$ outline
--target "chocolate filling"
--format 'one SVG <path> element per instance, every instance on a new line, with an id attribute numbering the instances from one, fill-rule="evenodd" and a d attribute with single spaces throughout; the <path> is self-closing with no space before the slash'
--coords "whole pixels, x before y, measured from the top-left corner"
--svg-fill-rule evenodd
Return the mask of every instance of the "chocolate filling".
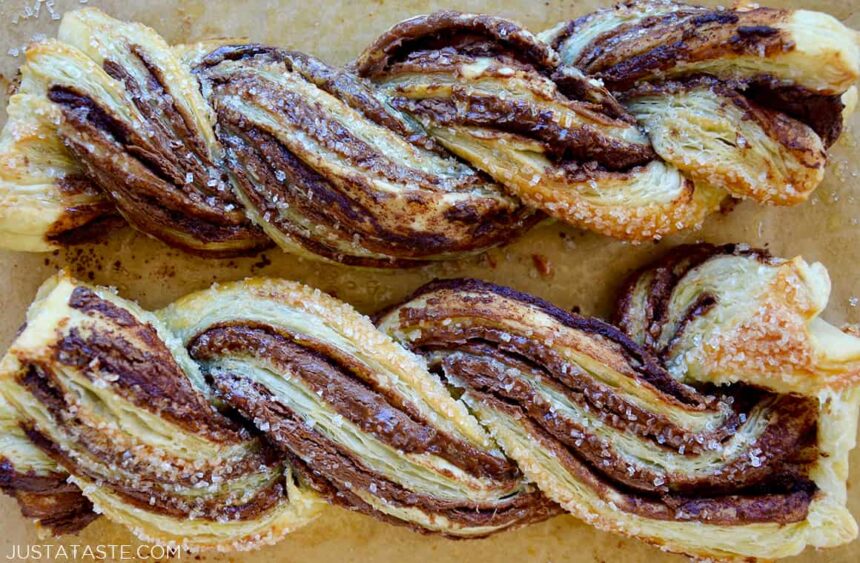
<path id="1" fill-rule="evenodd" d="M 266 433 L 268 438 L 291 457 L 293 467 L 300 471 L 305 480 L 331 502 L 375 517 L 389 523 L 409 526 L 418 531 L 429 532 L 421 525 L 403 520 L 375 509 L 360 497 L 359 493 L 372 495 L 395 507 L 416 508 L 426 513 L 442 516 L 463 527 L 485 526 L 502 528 L 522 525 L 543 520 L 562 511 L 536 490 L 518 494 L 484 506 L 475 502 L 462 503 L 447 501 L 423 494 L 418 494 L 374 472 L 363 463 L 361 453 L 352 451 L 312 430 L 303 419 L 262 385 L 235 374 L 219 372 L 212 375 L 214 384 L 221 392 L 225 400 L 246 416 L 263 422 L 269 429 Z"/>
<path id="2" fill-rule="evenodd" d="M 787 111 L 778 98 L 760 89 L 749 88 L 744 83 L 727 83 L 708 76 L 693 76 L 682 80 L 640 85 L 618 95 L 621 100 L 635 100 L 640 97 L 645 96 L 681 93 L 688 91 L 706 89 L 722 100 L 722 104 L 732 104 L 743 112 L 743 119 L 752 121 L 758 124 L 766 135 L 793 152 L 802 164 L 809 168 L 819 168 L 823 166 L 827 155 L 818 145 L 818 130 L 802 118 L 802 101 L 796 104 L 793 112 Z M 838 116 L 838 122 L 835 140 L 841 131 L 841 112 L 842 106 L 840 101 L 834 115 Z M 826 112 L 816 116 L 820 126 L 828 116 Z M 822 139 L 826 147 L 828 139 Z M 806 109 L 815 110 L 814 105 Z"/>
<path id="3" fill-rule="evenodd" d="M 319 432 L 306 418 L 261 383 L 216 366 L 220 357 L 253 357 L 266 350 L 264 361 L 275 365 L 279 373 L 298 378 L 309 391 L 318 395 L 334 411 L 359 429 L 404 454 L 425 454 L 438 456 L 473 476 L 492 479 L 502 486 L 514 487 L 520 477 L 516 468 L 505 459 L 489 454 L 429 424 L 415 406 L 373 383 L 367 366 L 331 347 L 298 335 L 292 335 L 261 324 L 243 323 L 212 326 L 191 341 L 189 349 L 194 357 L 204 363 L 215 362 L 208 374 L 226 402 L 260 425 L 270 440 L 284 450 L 310 483 L 329 500 L 392 522 L 405 523 L 373 508 L 360 498 L 359 492 L 383 499 L 394 506 L 418 508 L 429 513 L 441 515 L 462 526 L 510 527 L 541 520 L 557 513 L 559 509 L 535 490 L 522 491 L 494 502 L 483 504 L 468 500 L 448 500 L 414 492 L 375 471 L 364 462 L 362 452 L 354 451 Z"/>
<path id="4" fill-rule="evenodd" d="M 193 387 L 190 381 L 152 325 L 143 323 L 126 310 L 102 298 L 88 288 L 80 286 L 74 289 L 69 300 L 69 306 L 110 325 L 115 325 L 116 329 L 95 329 L 85 332 L 73 328 L 55 345 L 54 358 L 58 364 L 77 368 L 85 376 L 94 379 L 100 374 L 111 374 L 110 387 L 118 394 L 138 407 L 165 418 L 190 432 L 206 436 L 216 442 L 238 443 L 246 439 L 241 427 L 218 413 L 201 392 Z"/>
<path id="5" fill-rule="evenodd" d="M 142 322 L 129 311 L 102 298 L 86 287 L 75 287 L 69 299 L 69 306 L 96 322 L 68 328 L 53 347 L 51 364 L 31 363 L 18 375 L 17 382 L 49 412 L 53 434 L 37 428 L 31 421 L 22 420 L 19 425 L 33 443 L 73 475 L 107 488 L 124 502 L 147 511 L 179 518 L 200 518 L 220 522 L 255 519 L 286 501 L 281 455 L 264 443 L 256 444 L 246 428 L 214 409 L 207 397 L 194 387 L 153 326 Z M 248 446 L 223 459 L 223 465 L 209 459 L 200 465 L 197 460 L 178 457 L 118 430 L 117 438 L 90 418 L 97 415 L 99 408 L 84 412 L 76 400 L 80 391 L 69 385 L 61 368 L 68 367 L 137 407 L 176 425 L 181 431 L 224 446 Z M 84 499 L 74 504 L 77 489 L 70 485 L 60 488 L 52 481 L 27 479 L 14 473 L 14 467 L 3 465 L 3 485 L 20 499 L 24 493 L 42 493 L 45 504 L 58 494 L 57 502 L 67 505 L 69 518 L 91 505 Z M 25 500 L 33 513 L 39 506 L 28 496 Z M 236 481 L 246 481 L 243 491 L 237 488 Z M 75 522 L 86 524 L 82 516 L 76 517 Z"/>
<path id="6" fill-rule="evenodd" d="M 92 504 L 85 498 L 77 487 L 66 482 L 66 474 L 36 475 L 32 472 L 20 473 L 10 461 L 0 457 L 0 490 L 16 499 L 23 516 L 37 520 L 41 526 L 51 531 L 54 536 L 77 533 L 99 516 L 93 510 Z"/>
<path id="7" fill-rule="evenodd" d="M 218 114 L 218 137 L 229 153 L 227 161 L 237 185 L 262 218 L 295 241 L 315 253 L 343 263 L 382 267 L 413 265 L 450 253 L 474 251 L 509 240 L 541 219 L 539 215 L 509 199 L 487 190 L 488 180 L 474 173 L 448 178 L 394 160 L 363 139 L 315 103 L 262 75 L 254 66 L 273 59 L 362 113 L 366 117 L 425 149 L 428 141 L 383 105 L 359 79 L 343 71 L 332 69 L 308 56 L 278 51 L 223 75 L 201 71 L 203 78 L 211 83 L 211 100 Z M 338 154 L 337 158 L 356 172 L 328 176 L 326 170 L 314 168 L 315 153 L 298 145 L 287 145 L 278 138 L 278 132 L 254 123 L 228 104 L 238 98 L 272 112 L 313 141 Z M 407 186 L 399 193 L 388 193 L 374 186 L 376 180 Z M 450 193 L 462 193 L 475 192 L 471 197 L 451 204 L 442 200 Z M 356 245 L 379 256 L 363 256 L 351 248 Z M 317 225 L 326 225 L 325 236 L 318 235 Z"/>
<path id="8" fill-rule="evenodd" d="M 532 74 L 534 80 L 552 79 L 558 88 L 553 101 L 587 117 L 594 125 L 561 126 L 550 110 L 515 96 L 472 94 L 455 85 L 450 96 L 415 100 L 408 97 L 402 86 L 395 87 L 391 105 L 417 118 L 441 127 L 456 125 L 475 126 L 526 137 L 541 143 L 547 155 L 559 163 L 596 163 L 605 170 L 626 170 L 649 162 L 657 157 L 648 143 L 629 142 L 603 134 L 601 126 L 629 126 L 635 121 L 604 89 L 588 82 L 586 78 L 560 68 L 554 53 L 532 35 L 510 22 L 497 18 L 442 12 L 430 16 L 415 18 L 397 25 L 371 45 L 359 59 L 356 68 L 364 76 L 384 81 L 410 74 L 453 76 L 455 81 L 461 76 L 461 66 L 475 62 L 477 57 L 491 57 L 501 66 Z M 503 82 L 508 75 L 491 67 L 482 70 L 483 75 L 494 75 Z M 549 95 L 542 89 L 538 97 Z"/>
<path id="9" fill-rule="evenodd" d="M 694 521 L 716 525 L 740 525 L 759 522 L 769 522 L 785 524 L 804 520 L 816 491 L 814 483 L 802 476 L 781 476 L 776 490 L 763 492 L 755 488 L 740 490 L 736 494 L 713 497 L 695 497 L 665 494 L 661 496 L 652 496 L 626 492 L 618 484 L 602 479 L 589 465 L 581 461 L 570 448 L 564 447 L 530 418 L 525 416 L 520 421 L 534 442 L 553 454 L 573 477 L 594 491 L 600 497 L 624 511 L 648 518 L 661 520 Z M 491 396 L 477 395 L 478 399 L 492 408 L 515 418 L 522 411 Z"/>
<path id="10" fill-rule="evenodd" d="M 59 132 L 65 144 L 85 165 L 89 178 L 111 197 L 122 215 L 134 226 L 180 248 L 209 255 L 225 256 L 249 253 L 272 244 L 261 232 L 248 223 L 221 170 L 210 160 L 205 143 L 191 121 L 170 96 L 159 68 L 150 62 L 142 48 L 131 46 L 127 63 L 142 66 L 149 78 L 141 85 L 121 63 L 111 60 L 104 61 L 104 70 L 122 84 L 145 121 L 145 131 L 138 131 L 113 115 L 111 111 L 75 87 L 54 85 L 49 88 L 48 98 L 61 108 L 65 118 Z M 123 154 L 132 167 L 124 165 Z"/>
<path id="11" fill-rule="evenodd" d="M 642 80 L 649 80 L 674 67 L 680 62 L 693 62 L 741 55 L 770 56 L 793 49 L 794 44 L 786 33 L 774 26 L 785 20 L 788 11 L 766 8 L 740 11 L 718 10 L 693 6 L 682 6 L 668 14 L 649 16 L 632 22 L 619 25 L 595 38 L 570 64 L 602 80 L 611 91 L 621 94 L 636 87 Z M 823 94 L 798 86 L 787 86 L 773 77 L 762 74 L 736 86 L 737 90 L 754 103 L 802 122 L 812 128 L 828 148 L 841 134 L 843 105 L 840 96 Z M 573 21 L 553 39 L 552 46 L 558 50 L 568 38 L 588 25 L 591 14 Z"/>
<path id="12" fill-rule="evenodd" d="M 372 435 L 393 448 L 407 453 L 436 455 L 474 475 L 503 480 L 514 480 L 517 476 L 517 469 L 506 460 L 486 453 L 465 442 L 435 428 L 425 421 L 416 407 L 405 402 L 397 396 L 373 384 L 370 380 L 369 368 L 323 344 L 302 337 L 299 344 L 293 338 L 264 325 L 244 323 L 213 326 L 195 337 L 188 346 L 195 360 L 211 361 L 223 355 L 247 357 L 259 356 L 259 350 L 266 350 L 264 360 L 277 366 L 279 372 L 298 377 L 313 392 L 317 394 L 339 414 L 354 423 L 364 432 Z"/>
<path id="13" fill-rule="evenodd" d="M 263 448 L 257 453 L 233 461 L 229 467 L 219 468 L 216 474 L 212 469 L 192 467 L 184 460 L 163 459 L 155 464 L 140 454 L 111 441 L 76 415 L 77 407 L 70 403 L 58 376 L 47 367 L 33 365 L 19 376 L 18 383 L 24 387 L 47 409 L 60 433 L 69 435 L 72 450 L 62 446 L 30 423 L 22 422 L 21 426 L 30 441 L 72 474 L 100 484 L 132 505 L 151 512 L 182 518 L 201 518 L 220 521 L 253 519 L 284 501 L 285 491 L 278 479 L 272 479 L 257 490 L 236 499 L 226 486 L 230 480 L 278 466 L 280 461 L 271 449 Z M 210 484 L 223 483 L 208 494 L 183 495 L 176 490 L 182 488 L 198 491 L 200 486 Z M 16 491 L 21 487 L 13 481 L 9 487 Z"/>
<path id="14" fill-rule="evenodd" d="M 611 91 L 626 90 L 642 79 L 672 68 L 680 62 L 691 62 L 743 55 L 767 56 L 794 48 L 793 44 L 783 32 L 773 26 L 782 22 L 788 15 L 787 11 L 765 8 L 743 11 L 717 10 L 693 6 L 680 6 L 669 13 L 643 17 L 617 26 L 598 36 L 569 63 L 604 81 Z M 563 32 L 554 38 L 553 46 L 558 48 L 581 27 L 588 26 L 591 15 L 587 15 L 571 22 Z"/>
<path id="15" fill-rule="evenodd" d="M 554 119 L 552 113 L 533 104 L 518 100 L 501 99 L 497 97 L 461 94 L 456 91 L 450 98 L 440 99 L 410 100 L 406 98 L 393 98 L 392 105 L 411 114 L 428 119 L 438 126 L 463 125 L 485 127 L 534 139 L 543 144 L 547 154 L 557 160 L 595 161 L 611 170 L 624 170 L 653 160 L 656 155 L 649 145 L 623 142 L 604 135 L 598 128 L 587 125 L 571 129 L 558 125 Z"/>
<path id="16" fill-rule="evenodd" d="M 371 44 L 357 61 L 355 67 L 359 75 L 374 78 L 386 73 L 392 65 L 408 59 L 415 52 L 448 49 L 473 56 L 506 57 L 550 74 L 558 64 L 554 53 L 532 35 L 514 23 L 497 17 L 481 15 L 466 15 L 451 11 L 441 11 L 429 15 L 416 17 L 397 24 Z"/>
<path id="17" fill-rule="evenodd" d="M 815 400 L 791 395 L 776 395 L 736 385 L 726 389 L 697 389 L 677 383 L 649 354 L 610 325 L 561 311 L 544 302 L 509 289 L 473 280 L 436 281 L 410 298 L 421 298 L 421 306 L 401 305 L 382 313 L 381 320 L 395 315 L 397 330 L 410 331 L 412 326 L 421 328 L 408 345 L 427 359 L 430 366 L 475 399 L 516 419 L 532 437 L 554 451 L 566 469 L 593 488 L 598 495 L 608 500 L 610 492 L 623 495 L 626 510 L 652 518 L 690 520 L 727 524 L 764 521 L 789 522 L 802 520 L 816 488 L 807 475 L 810 464 L 816 460 L 817 406 Z M 512 308 L 505 300 L 540 310 L 565 325 L 598 338 L 593 343 L 626 355 L 630 376 L 655 389 L 671 407 L 710 412 L 717 425 L 699 433 L 677 425 L 664 414 L 645 410 L 532 336 L 495 328 L 494 321 L 504 323 Z M 586 424 L 556 407 L 551 397 L 561 397 L 602 424 L 647 443 L 644 447 L 691 458 L 722 450 L 752 416 L 764 421 L 752 429 L 739 451 L 701 471 L 666 470 L 635 462 L 625 453 L 623 445 L 601 435 L 594 423 Z"/>
<path id="18" fill-rule="evenodd" d="M 679 245 L 662 259 L 632 274 L 623 284 L 613 317 L 613 322 L 626 333 L 633 333 L 638 311 L 633 305 L 636 288 L 645 275 L 649 276 L 642 322 L 645 347 L 659 357 L 666 359 L 673 344 L 679 340 L 687 326 L 696 318 L 704 314 L 717 304 L 716 297 L 707 293 L 702 294 L 689 308 L 684 314 L 676 332 L 665 346 L 659 344 L 664 325 L 668 320 L 669 302 L 676 286 L 690 271 L 714 257 L 721 255 L 750 256 L 765 264 L 772 263 L 772 258 L 767 251 L 734 244 L 718 246 L 707 244 Z"/>

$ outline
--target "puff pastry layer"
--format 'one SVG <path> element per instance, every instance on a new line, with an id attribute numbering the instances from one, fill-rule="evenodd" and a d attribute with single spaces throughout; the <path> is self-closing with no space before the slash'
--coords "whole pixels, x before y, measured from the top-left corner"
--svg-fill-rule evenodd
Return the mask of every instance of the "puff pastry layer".
<path id="1" fill-rule="evenodd" d="M 216 400 L 202 373 L 179 342 L 154 315 L 102 288 L 88 287 L 62 274 L 44 283 L 18 336 L 0 364 L 0 405 L 4 434 L 0 451 L 0 480 L 7 491 L 15 494 L 25 515 L 38 518 L 41 525 L 56 533 L 78 530 L 100 513 L 132 529 L 140 538 L 161 543 L 174 543 L 193 549 L 235 550 L 270 543 L 314 517 L 320 505 L 315 496 L 297 483 L 285 461 L 270 445 L 216 409 Z"/>
<path id="2" fill-rule="evenodd" d="M 715 9 L 662 0 L 649 0 L 619 4 L 556 27 L 540 36 L 557 49 L 562 60 L 604 83 L 648 132 L 655 152 L 694 181 L 725 190 L 734 196 L 787 206 L 804 200 L 823 178 L 826 150 L 840 135 L 846 102 L 853 112 L 858 61 L 855 33 L 829 15 L 805 10 L 778 10 L 742 3 L 735 9 Z"/>
<path id="3" fill-rule="evenodd" d="M 546 214 L 586 229 L 626 240 L 649 240 L 696 226 L 729 195 L 783 206 L 802 202 L 822 179 L 827 147 L 838 137 L 860 68 L 854 33 L 829 16 L 815 12 L 760 9 L 715 10 L 664 2 L 633 2 L 562 24 L 538 37 L 507 19 L 447 11 L 403 21 L 382 35 L 347 69 L 335 69 L 307 55 L 266 46 L 220 40 L 172 47 L 146 26 L 116 21 L 93 9 L 66 14 L 57 39 L 36 44 L 28 50 L 20 88 L 10 103 L 10 118 L 0 138 L 0 226 L 5 246 L 38 251 L 81 237 L 117 212 L 141 231 L 194 253 L 221 256 L 251 252 L 273 242 L 290 252 L 347 264 L 375 267 L 407 266 L 481 250 L 510 240 Z"/>
<path id="4" fill-rule="evenodd" d="M 453 399 L 439 380 L 429 374 L 419 360 L 375 329 L 371 322 L 346 304 L 299 284 L 273 280 L 251 280 L 221 286 L 183 298 L 160 313 L 169 328 L 183 341 L 212 382 L 220 397 L 248 419 L 289 458 L 314 489 L 333 503 L 376 516 L 384 521 L 409 525 L 418 530 L 460 537 L 480 537 L 507 528 L 539 520 L 560 512 L 503 455 L 462 404 Z"/>
<path id="5" fill-rule="evenodd" d="M 622 325 L 633 337 L 600 320 L 583 318 L 517 291 L 474 280 L 441 281 L 429 285 L 378 318 L 378 327 L 426 359 L 429 367 L 453 387 L 506 453 L 545 494 L 569 512 L 599 528 L 637 537 L 664 549 L 704 558 L 775 558 L 796 554 L 806 546 L 834 546 L 856 537 L 857 525 L 845 507 L 848 452 L 855 442 L 860 395 L 856 384 L 860 341 L 817 318 L 821 305 L 804 300 L 829 295 L 829 281 L 820 266 L 771 258 L 759 251 L 704 246 L 685 249 L 638 275 L 620 302 Z"/>
<path id="6" fill-rule="evenodd" d="M 454 537 L 480 537 L 568 512 L 596 526 L 700 558 L 779 557 L 847 542 L 857 536 L 857 526 L 846 507 L 848 464 L 860 410 L 860 340 L 818 319 L 829 293 L 828 276 L 821 265 L 775 258 L 741 246 L 719 247 L 682 247 L 630 279 L 618 305 L 619 327 L 564 312 L 536 298 L 477 280 L 436 281 L 376 317 L 377 326 L 344 303 L 297 283 L 253 278 L 188 295 L 153 315 L 103 289 L 93 288 L 62 275 L 48 280 L 28 313 L 27 323 L 0 364 L 0 485 L 20 501 L 24 514 L 59 533 L 80 529 L 100 511 L 152 541 L 181 543 L 196 549 L 246 548 L 274 539 L 312 519 L 323 499 L 392 523 Z"/>

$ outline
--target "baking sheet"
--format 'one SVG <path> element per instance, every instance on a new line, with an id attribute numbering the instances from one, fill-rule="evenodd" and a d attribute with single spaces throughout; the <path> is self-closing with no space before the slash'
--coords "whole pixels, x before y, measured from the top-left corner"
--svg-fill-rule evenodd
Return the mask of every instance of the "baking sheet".
<path id="1" fill-rule="evenodd" d="M 302 260 L 274 250 L 243 259 L 215 260 L 191 257 L 125 228 L 105 241 L 48 254 L 25 254 L 0 250 L 0 348 L 6 350 L 39 284 L 61 266 L 87 281 L 114 286 L 126 297 L 136 299 L 146 308 L 157 308 L 182 295 L 220 281 L 240 279 L 250 275 L 276 276 L 301 281 L 333 294 L 368 313 L 396 301 L 432 278 L 472 276 L 511 286 L 540 296 L 564 308 L 578 307 L 584 314 L 607 316 L 622 278 L 632 270 L 677 244 L 702 240 L 716 243 L 738 241 L 770 249 L 775 254 L 787 257 L 799 254 L 827 265 L 834 285 L 826 319 L 838 325 L 860 323 L 860 282 L 860 194 L 856 189 L 860 167 L 860 119 L 855 115 L 839 142 L 832 149 L 826 179 L 806 204 L 793 208 L 769 208 L 743 202 L 729 214 L 712 216 L 701 231 L 637 247 L 556 224 L 541 225 L 511 245 L 473 258 L 407 271 L 366 271 Z M 101 8 L 115 17 L 147 23 L 173 43 L 222 36 L 240 37 L 306 51 L 334 64 L 346 63 L 389 26 L 409 16 L 444 8 L 484 12 L 514 18 L 536 32 L 611 2 L 607 0 L 556 1 L 502 0 L 493 3 L 470 0 L 431 1 L 285 0 L 137 0 L 56 0 L 52 9 L 58 16 L 84 4 Z M 639 542 L 600 532 L 567 516 L 483 540 L 455 541 L 425 536 L 332 507 L 319 520 L 271 547 L 251 553 L 203 556 L 210 561 L 366 561 L 393 562 L 430 560 L 478 563 L 496 561 L 682 561 Z M 15 53 L 39 34 L 54 36 L 58 25 L 45 3 L 32 0 L 0 0 L 0 107 L 6 107 L 8 85 L 23 57 Z M 0 494 L 0 557 L 8 557 L 13 546 L 40 543 L 31 524 L 20 516 L 14 501 Z M 50 544 L 138 544 L 130 533 L 102 518 L 79 534 Z M 812 8 L 828 12 L 860 29 L 860 0 L 775 0 L 767 5 Z M 860 541 L 822 553 L 809 550 L 795 560 L 841 562 L 860 561 Z M 852 475 L 848 496 L 851 512 L 860 518 L 860 450 L 851 455 Z M 197 556 L 184 555 L 181 559 L 200 560 Z"/>

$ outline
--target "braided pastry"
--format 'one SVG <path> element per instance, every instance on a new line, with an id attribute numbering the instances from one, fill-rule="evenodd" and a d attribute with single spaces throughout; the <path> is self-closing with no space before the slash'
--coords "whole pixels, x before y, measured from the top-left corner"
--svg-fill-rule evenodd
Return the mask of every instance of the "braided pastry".
<path id="1" fill-rule="evenodd" d="M 117 211 L 133 226 L 172 245 L 201 254 L 224 256 L 250 252 L 274 242 L 289 252 L 362 267 L 406 266 L 478 251 L 511 240 L 546 214 L 584 228 L 626 240 L 649 240 L 696 226 L 730 194 L 781 205 L 801 202 L 821 180 L 828 146 L 839 135 L 843 100 L 860 71 L 853 33 L 828 15 L 802 11 L 718 11 L 675 4 L 645 2 L 602 11 L 545 33 L 543 41 L 514 23 L 496 17 L 445 12 L 409 19 L 380 36 L 347 70 L 334 69 L 309 56 L 272 47 L 216 41 L 170 47 L 149 27 L 119 22 L 91 8 L 65 15 L 58 39 L 30 47 L 18 92 L 10 101 L 9 120 L 0 137 L 0 223 L 6 247 L 40 251 L 81 236 Z"/>
<path id="2" fill-rule="evenodd" d="M 646 134 L 605 89 L 572 67 L 561 66 L 557 54 L 533 35 L 506 20 L 485 16 L 445 12 L 408 19 L 385 33 L 357 59 L 357 72 L 373 80 L 394 106 L 421 122 L 429 134 L 450 150 L 499 181 L 526 203 L 569 223 L 613 237 L 631 240 L 646 240 L 698 225 L 706 214 L 717 207 L 724 196 L 719 192 L 693 183 L 674 166 L 658 159 Z"/>
<path id="3" fill-rule="evenodd" d="M 847 454 L 854 444 L 860 398 L 857 382 L 860 341 L 816 319 L 828 292 L 826 271 L 797 259 L 786 261 L 740 247 L 681 249 L 631 281 L 618 307 L 624 328 L 636 331 L 631 338 L 607 323 L 566 313 L 536 298 L 472 279 L 434 282 L 377 317 L 378 329 L 347 305 L 297 283 L 258 279 L 221 285 L 187 296 L 153 315 L 103 289 L 92 288 L 61 275 L 46 282 L 0 368 L 1 421 L 10 431 L 0 443 L 0 483 L 20 500 L 25 513 L 60 533 L 80 527 L 93 517 L 90 505 L 153 541 L 180 543 L 192 548 L 241 548 L 272 540 L 312 519 L 322 498 L 389 522 L 455 537 L 478 537 L 545 519 L 563 509 L 599 527 L 634 536 L 671 550 L 703 557 L 778 557 L 851 541 L 858 529 L 846 506 Z M 751 345 L 745 352 L 749 363 L 723 364 L 715 353 L 691 354 L 683 342 L 739 341 L 768 331 L 808 353 L 768 363 L 768 349 Z M 41 499 L 55 499 L 71 518 L 54 523 L 39 508 Z M 778 279 L 795 299 L 772 300 L 762 288 Z M 728 299 L 743 293 L 746 318 Z M 750 332 L 758 318 L 762 332 Z"/>
<path id="4" fill-rule="evenodd" d="M 459 537 L 478 537 L 557 514 L 559 510 L 539 493 L 500 452 L 462 404 L 452 399 L 441 382 L 430 375 L 417 359 L 376 330 L 370 321 L 345 304 L 299 284 L 270 280 L 253 280 L 216 287 L 181 299 L 160 313 L 167 326 L 184 342 L 224 400 L 257 426 L 291 461 L 315 490 L 332 502 L 373 515 L 385 521 Z"/>
<path id="5" fill-rule="evenodd" d="M 41 525 L 57 533 L 79 530 L 100 513 L 131 528 L 139 537 L 156 542 L 175 542 L 191 548 L 240 549 L 274 541 L 313 518 L 319 505 L 315 496 L 297 484 L 284 460 L 272 447 L 217 410 L 214 397 L 195 362 L 155 316 L 105 290 L 84 285 L 59 274 L 42 285 L 22 330 L 0 364 L 4 438 L 0 452 L 0 483 L 16 495 L 25 515 L 38 518 Z M 51 504 L 61 509 L 53 514 Z"/>
<path id="6" fill-rule="evenodd" d="M 304 55 L 253 45 L 231 47 L 217 42 L 172 49 L 150 28 L 116 21 L 90 8 L 65 16 L 57 41 L 47 41 L 28 49 L 21 94 L 42 93 L 40 111 L 49 114 L 64 145 L 52 147 L 66 160 L 83 163 L 87 176 L 112 199 L 120 213 L 135 227 L 170 244 L 194 252 L 216 256 L 241 254 L 270 245 L 270 238 L 289 251 L 350 264 L 374 266 L 408 265 L 484 249 L 514 236 L 538 218 L 482 176 L 448 156 L 425 148 L 420 135 L 376 98 L 374 92 L 356 78 Z M 74 176 L 78 169 L 70 168 L 64 175 Z"/>
<path id="7" fill-rule="evenodd" d="M 621 4 L 560 25 L 542 35 L 542 39 L 557 49 L 562 60 L 601 81 L 617 97 L 649 134 L 654 151 L 694 181 L 725 190 L 736 197 L 789 206 L 804 200 L 823 178 L 826 148 L 836 141 L 842 129 L 843 95 L 853 111 L 860 58 L 854 33 L 829 15 L 803 10 L 790 11 L 746 6 L 731 10 L 700 7 L 664 0 L 648 0 Z"/>
<path id="8" fill-rule="evenodd" d="M 611 325 L 564 312 L 547 303 L 509 289 L 471 279 L 431 283 L 380 317 L 378 327 L 426 359 L 429 367 L 462 393 L 460 397 L 525 474 L 565 510 L 600 528 L 634 536 L 671 551 L 707 558 L 750 557 L 773 558 L 796 554 L 807 545 L 822 547 L 848 542 L 857 535 L 857 525 L 845 507 L 848 451 L 853 447 L 860 404 L 860 341 L 818 319 L 819 305 L 804 300 L 812 294 L 826 301 L 829 281 L 821 266 L 766 257 L 763 252 L 696 246 L 643 273 L 621 301 L 623 324 L 645 348 Z M 795 298 L 781 301 L 760 290 L 776 281 Z M 711 350 L 712 342 L 738 347 L 733 364 Z M 651 349 L 653 333 L 670 345 Z M 773 355 L 773 350 L 788 343 L 786 355 Z M 734 383 L 717 388 L 711 381 Z M 653 355 L 664 357 L 668 370 Z"/>

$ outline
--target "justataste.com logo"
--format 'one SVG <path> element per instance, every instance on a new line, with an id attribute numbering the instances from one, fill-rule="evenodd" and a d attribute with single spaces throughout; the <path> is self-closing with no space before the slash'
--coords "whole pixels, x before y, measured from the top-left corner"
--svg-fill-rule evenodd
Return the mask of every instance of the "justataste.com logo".
<path id="1" fill-rule="evenodd" d="M 14 561 L 31 560 L 58 561 L 64 560 L 75 561 L 99 561 L 146 560 L 181 559 L 182 555 L 182 549 L 176 546 L 146 545 L 114 544 L 98 544 L 94 545 L 86 544 L 13 544 L 10 549 L 5 555 L 5 559 Z"/>

